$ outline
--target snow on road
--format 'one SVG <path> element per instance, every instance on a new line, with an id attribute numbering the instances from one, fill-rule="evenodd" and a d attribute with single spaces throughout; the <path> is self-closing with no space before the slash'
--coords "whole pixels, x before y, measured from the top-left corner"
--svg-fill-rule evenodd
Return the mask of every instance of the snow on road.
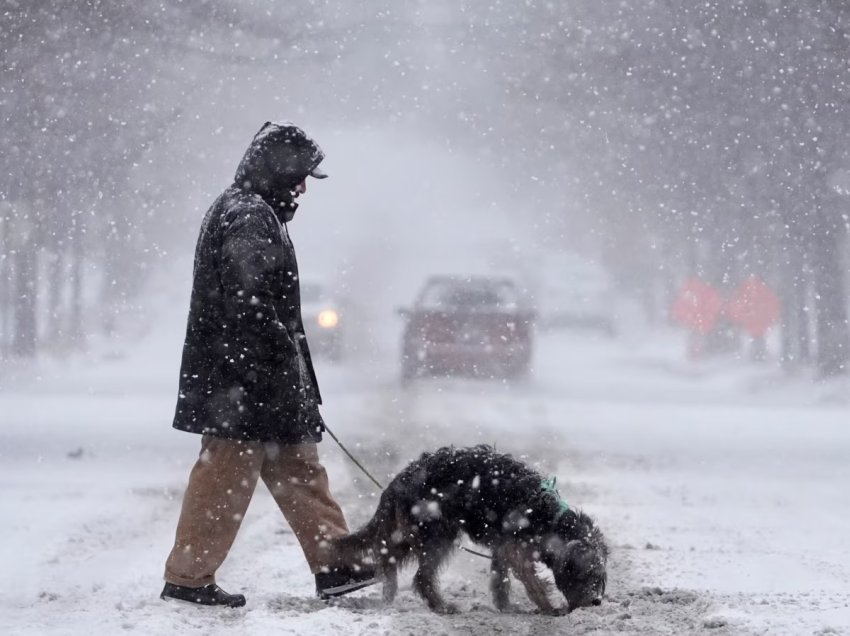
<path id="1" fill-rule="evenodd" d="M 213 611 L 159 601 L 162 567 L 173 536 L 182 491 L 199 445 L 198 437 L 170 430 L 179 347 L 177 333 L 143 343 L 122 359 L 45 365 L 38 381 L 5 385 L 0 395 L 0 483 L 5 507 L 0 533 L 0 632 L 7 634 L 175 634 L 276 633 L 287 634 L 556 634 L 835 634 L 850 633 L 850 435 L 847 405 L 817 402 L 824 389 L 781 381 L 766 369 L 719 363 L 697 367 L 678 362 L 678 352 L 655 343 L 641 347 L 570 333 L 541 335 L 534 377 L 521 387 L 476 380 L 430 379 L 401 390 L 396 381 L 394 359 L 369 365 L 354 359 L 334 367 L 319 363 L 328 423 L 384 482 L 422 451 L 443 444 L 493 443 L 556 476 L 564 498 L 595 516 L 612 546 L 607 603 L 557 618 L 534 615 L 526 596 L 514 586 L 514 596 L 524 613 L 503 616 L 494 611 L 487 589 L 487 561 L 459 552 L 442 577 L 445 593 L 466 611 L 451 617 L 435 616 L 411 593 L 407 571 L 396 604 L 384 608 L 377 587 L 328 604 L 313 598 L 313 583 L 293 536 L 261 485 L 233 550 L 218 576 L 223 587 L 248 595 L 246 609 Z M 354 526 L 368 518 L 376 502 L 374 489 L 328 440 L 322 446 L 334 488 Z"/>

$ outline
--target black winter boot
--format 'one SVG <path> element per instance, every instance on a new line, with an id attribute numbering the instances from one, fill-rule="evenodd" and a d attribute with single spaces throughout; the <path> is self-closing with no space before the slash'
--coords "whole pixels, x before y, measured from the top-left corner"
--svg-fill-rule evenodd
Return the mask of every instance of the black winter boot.
<path id="1" fill-rule="evenodd" d="M 317 596 L 324 600 L 350 593 L 376 583 L 377 579 L 374 568 L 370 566 L 351 567 L 347 566 L 338 566 L 327 572 L 322 572 L 315 574 Z"/>
<path id="2" fill-rule="evenodd" d="M 205 586 L 196 588 L 176 585 L 166 582 L 160 597 L 162 599 L 173 599 L 208 606 L 242 607 L 246 604 L 245 596 L 240 594 L 229 594 L 215 584 L 209 584 Z"/>

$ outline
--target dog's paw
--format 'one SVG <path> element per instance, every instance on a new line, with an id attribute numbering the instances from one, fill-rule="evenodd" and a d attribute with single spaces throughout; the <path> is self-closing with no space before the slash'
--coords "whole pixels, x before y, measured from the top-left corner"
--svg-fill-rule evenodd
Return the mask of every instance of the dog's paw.
<path id="1" fill-rule="evenodd" d="M 569 609 L 566 605 L 561 607 L 555 607 L 543 609 L 539 609 L 534 612 L 541 615 L 552 616 L 565 616 L 569 613 Z"/>
<path id="2" fill-rule="evenodd" d="M 434 611 L 439 614 L 450 615 L 457 614 L 461 612 L 458 606 L 452 603 L 444 603 L 440 605 L 433 608 Z"/>
<path id="3" fill-rule="evenodd" d="M 497 610 L 502 613 L 518 614 L 525 613 L 522 609 L 521 606 L 515 603 L 509 603 L 511 602 L 497 606 Z"/>

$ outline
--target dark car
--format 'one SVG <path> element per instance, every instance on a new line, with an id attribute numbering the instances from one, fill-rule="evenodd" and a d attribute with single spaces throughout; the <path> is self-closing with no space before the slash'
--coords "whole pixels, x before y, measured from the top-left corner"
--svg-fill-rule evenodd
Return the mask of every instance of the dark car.
<path id="1" fill-rule="evenodd" d="M 342 357 L 343 345 L 343 327 L 342 314 L 339 303 L 330 292 L 328 287 L 321 282 L 313 281 L 303 281 L 300 287 L 302 310 L 302 317 L 311 351 L 315 355 L 324 357 L 336 361 Z"/>
<path id="2" fill-rule="evenodd" d="M 411 308 L 400 309 L 399 313 L 406 318 L 402 344 L 402 379 L 406 381 L 418 376 L 445 374 L 466 374 L 478 376 L 520 377 L 528 371 L 532 352 L 532 328 L 533 312 L 525 306 L 519 290 L 511 278 L 497 277 L 462 277 L 434 276 L 427 280 Z"/>

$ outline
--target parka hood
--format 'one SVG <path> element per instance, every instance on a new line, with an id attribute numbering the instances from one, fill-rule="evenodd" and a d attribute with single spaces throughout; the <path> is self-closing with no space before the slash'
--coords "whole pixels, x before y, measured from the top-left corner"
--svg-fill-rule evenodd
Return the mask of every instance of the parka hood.
<path id="1" fill-rule="evenodd" d="M 317 170 L 325 155 L 316 142 L 306 135 L 303 130 L 289 123 L 279 124 L 266 122 L 254 137 L 237 168 L 235 179 L 235 184 L 244 190 L 257 193 L 275 208 L 282 203 L 288 206 L 292 201 L 290 192 L 308 176 L 323 178 L 327 176 Z"/>

